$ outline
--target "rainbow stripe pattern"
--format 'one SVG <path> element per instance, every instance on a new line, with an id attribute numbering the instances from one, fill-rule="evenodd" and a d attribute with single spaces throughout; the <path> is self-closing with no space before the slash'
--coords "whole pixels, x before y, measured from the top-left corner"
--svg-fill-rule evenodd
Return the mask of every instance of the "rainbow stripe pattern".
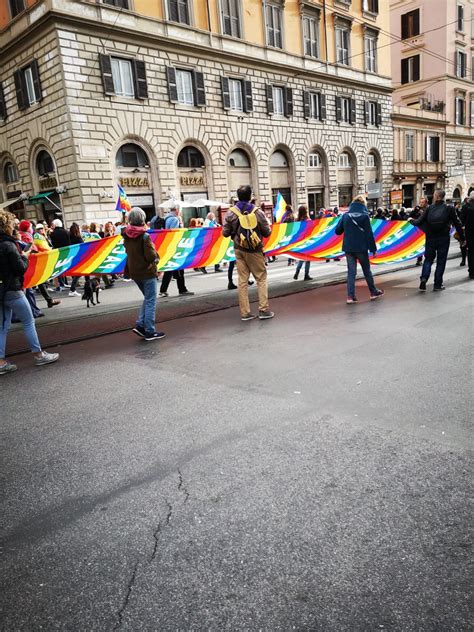
<path id="1" fill-rule="evenodd" d="M 25 278 L 25 287 L 33 287 L 51 278 L 64 275 L 73 276 L 120 273 L 124 270 L 126 255 L 121 235 L 31 255 Z M 160 258 L 158 269 L 164 271 L 204 267 L 235 259 L 233 245 L 229 238 L 223 238 L 220 228 L 197 228 L 153 231 L 149 233 Z M 296 259 L 307 260 L 329 259 L 342 256 L 342 236 L 334 235 L 338 218 L 325 218 L 320 220 L 282 224 L 274 223 L 270 236 L 264 240 L 264 250 L 267 255 L 286 254 Z M 425 247 L 425 235 L 421 230 L 404 221 L 371 220 L 377 247 L 377 255 L 371 261 L 376 264 L 404 262 L 422 255 Z"/>
<path id="2" fill-rule="evenodd" d="M 120 184 L 118 186 L 118 192 L 119 194 L 116 205 L 116 210 L 122 212 L 129 212 L 132 207 L 130 202 L 123 188 L 122 188 Z"/>
<path id="3" fill-rule="evenodd" d="M 278 192 L 277 197 L 276 204 L 273 212 L 275 221 L 277 223 L 281 223 L 286 210 L 287 205 L 285 200 L 280 192 Z"/>

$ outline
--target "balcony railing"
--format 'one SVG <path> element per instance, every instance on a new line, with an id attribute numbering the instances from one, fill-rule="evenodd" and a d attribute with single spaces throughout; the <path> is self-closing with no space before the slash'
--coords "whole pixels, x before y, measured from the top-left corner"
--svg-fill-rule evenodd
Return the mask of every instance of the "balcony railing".
<path id="1" fill-rule="evenodd" d="M 435 100 L 429 97 L 420 97 L 420 109 L 433 112 L 444 113 L 445 106 L 445 102 L 440 100 Z"/>

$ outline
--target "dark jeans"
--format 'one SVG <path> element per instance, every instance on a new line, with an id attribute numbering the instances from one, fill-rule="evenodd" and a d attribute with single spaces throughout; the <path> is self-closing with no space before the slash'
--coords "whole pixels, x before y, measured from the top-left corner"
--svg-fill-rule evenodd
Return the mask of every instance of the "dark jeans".
<path id="1" fill-rule="evenodd" d="M 353 253 L 345 253 L 347 262 L 348 273 L 347 278 L 347 295 L 351 298 L 355 298 L 355 282 L 357 271 L 357 260 L 360 264 L 371 295 L 374 295 L 377 291 L 371 271 L 369 259 L 367 252 L 355 252 Z"/>
<path id="2" fill-rule="evenodd" d="M 434 278 L 434 287 L 441 287 L 443 283 L 443 275 L 445 270 L 450 243 L 450 236 L 440 236 L 438 237 L 427 237 L 425 247 L 425 257 L 421 275 L 422 280 L 428 281 L 431 273 L 431 268 L 435 258 L 435 256 L 437 261 Z"/>
<path id="3" fill-rule="evenodd" d="M 178 290 L 180 294 L 187 291 L 185 284 L 184 277 L 184 270 L 178 270 L 174 271 L 170 271 L 164 272 L 161 283 L 160 289 L 160 293 L 166 293 L 172 278 L 176 279 L 178 287 Z"/>
<path id="4" fill-rule="evenodd" d="M 228 280 L 229 284 L 232 283 L 233 283 L 233 273 L 235 266 L 236 262 L 234 261 L 236 260 L 229 262 L 228 271 Z"/>
<path id="5" fill-rule="evenodd" d="M 43 283 L 44 284 L 40 284 L 37 286 L 39 291 L 43 297 L 46 301 L 48 305 L 52 304 L 53 300 L 49 294 L 49 293 L 45 284 Z"/>
<path id="6" fill-rule="evenodd" d="M 79 281 L 80 277 L 74 276 L 76 277 L 73 277 L 70 290 L 72 292 L 76 291 L 76 288 Z"/>

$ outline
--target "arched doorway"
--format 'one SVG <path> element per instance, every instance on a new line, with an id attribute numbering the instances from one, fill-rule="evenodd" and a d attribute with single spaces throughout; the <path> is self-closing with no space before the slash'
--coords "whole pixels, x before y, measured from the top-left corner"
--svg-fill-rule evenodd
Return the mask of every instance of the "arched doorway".
<path id="1" fill-rule="evenodd" d="M 238 188 L 242 185 L 249 185 L 253 188 L 253 180 L 250 156 L 241 148 L 236 148 L 229 154 L 227 162 L 228 180 L 230 195 L 230 197 L 235 197 Z"/>
<path id="2" fill-rule="evenodd" d="M 181 198 L 184 202 L 189 201 L 191 202 L 201 198 L 208 198 L 208 178 L 206 161 L 203 154 L 196 146 L 188 145 L 179 152 L 177 160 L 179 182 L 180 188 Z M 194 207 L 185 207 L 181 210 L 185 227 L 189 224 L 189 220 L 193 217 L 205 217 L 208 211 L 208 207 L 198 209 Z"/>
<path id="3" fill-rule="evenodd" d="M 277 149 L 271 154 L 269 163 L 270 167 L 270 182 L 273 206 L 275 206 L 279 191 L 287 203 L 288 204 L 292 204 L 292 172 L 289 157 L 285 151 L 281 149 Z"/>
<path id="4" fill-rule="evenodd" d="M 58 191 L 59 187 L 59 183 L 56 164 L 52 154 L 43 147 L 39 147 L 33 161 L 35 177 L 38 183 L 38 192 L 28 198 L 28 204 L 32 204 L 36 205 L 37 211 L 37 216 L 49 224 L 56 218 L 62 218 L 63 215 L 61 197 Z"/>
<path id="5" fill-rule="evenodd" d="M 327 162 L 325 154 L 320 148 L 315 147 L 310 150 L 307 156 L 306 172 L 307 194 L 307 198 L 308 210 L 311 218 L 315 218 L 319 210 L 325 207 L 326 203 L 326 196 L 328 176 L 327 169 Z"/>
<path id="6" fill-rule="evenodd" d="M 365 157 L 365 169 L 364 174 L 365 190 L 367 193 L 367 201 L 369 209 L 376 209 L 382 202 L 383 193 L 380 174 L 381 162 L 379 155 L 375 150 L 370 150 Z"/>
<path id="7" fill-rule="evenodd" d="M 148 221 L 155 215 L 155 202 L 153 190 L 151 163 L 148 154 L 145 149 L 136 143 L 127 142 L 119 147 L 116 153 L 115 160 L 116 176 L 121 186 L 125 191 L 132 206 L 140 207 L 146 214 Z"/>
<path id="8" fill-rule="evenodd" d="M 458 185 L 453 191 L 452 198 L 452 202 L 455 203 L 461 202 L 461 196 L 462 194 L 461 189 Z"/>
<path id="9" fill-rule="evenodd" d="M 337 173 L 338 195 L 338 205 L 340 209 L 348 208 L 354 196 L 355 190 L 355 157 L 351 152 L 346 149 L 339 154 L 337 161 Z"/>

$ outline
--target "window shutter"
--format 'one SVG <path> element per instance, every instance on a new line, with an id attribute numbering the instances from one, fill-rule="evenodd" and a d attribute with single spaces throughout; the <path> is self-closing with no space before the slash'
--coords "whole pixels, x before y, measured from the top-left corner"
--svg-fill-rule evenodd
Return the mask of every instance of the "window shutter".
<path id="1" fill-rule="evenodd" d="M 17 98 L 18 106 L 21 111 L 22 111 L 28 108 L 27 94 L 23 71 L 22 70 L 18 70 L 14 72 L 14 80 Z"/>
<path id="2" fill-rule="evenodd" d="M 0 120 L 5 120 L 7 117 L 6 105 L 3 87 L 3 83 L 0 83 Z"/>
<path id="3" fill-rule="evenodd" d="M 376 124 L 377 126 L 381 126 L 382 124 L 382 107 L 380 103 L 376 103 Z"/>
<path id="4" fill-rule="evenodd" d="M 137 99 L 148 99 L 148 88 L 147 84 L 145 62 L 141 60 L 133 60 L 133 64 L 135 85 L 135 95 Z"/>
<path id="5" fill-rule="evenodd" d="M 178 96 L 176 78 L 176 71 L 174 67 L 167 67 L 166 70 L 168 87 L 169 99 L 171 103 L 178 103 Z"/>
<path id="6" fill-rule="evenodd" d="M 356 103 L 355 99 L 350 98 L 350 123 L 353 124 L 356 122 Z"/>
<path id="7" fill-rule="evenodd" d="M 244 108 L 245 112 L 253 112 L 253 102 L 252 85 L 251 81 L 244 81 L 243 84 L 244 93 L 245 97 L 244 102 Z"/>
<path id="8" fill-rule="evenodd" d="M 370 103 L 367 101 L 365 101 L 364 104 L 364 124 L 367 126 L 369 124 L 370 112 Z"/>
<path id="9" fill-rule="evenodd" d="M 401 62 L 401 83 L 404 84 L 408 83 L 408 59 L 402 59 Z"/>
<path id="10" fill-rule="evenodd" d="M 274 113 L 273 92 L 273 86 L 267 83 L 266 88 L 267 112 L 269 115 Z"/>
<path id="11" fill-rule="evenodd" d="M 426 139 L 426 155 L 425 157 L 426 161 L 430 161 L 431 158 L 430 153 L 430 137 L 427 136 Z"/>
<path id="12" fill-rule="evenodd" d="M 420 34 L 420 14 L 419 9 L 418 9 L 414 11 L 413 16 L 413 35 L 415 36 Z"/>
<path id="13" fill-rule="evenodd" d="M 379 12 L 379 0 L 373 0 L 373 12 L 378 14 Z"/>
<path id="14" fill-rule="evenodd" d="M 206 100 L 204 79 L 204 75 L 202 72 L 198 72 L 194 71 L 193 74 L 195 90 L 195 102 L 196 106 L 201 107 L 206 106 Z"/>
<path id="15" fill-rule="evenodd" d="M 222 94 L 223 108 L 228 111 L 231 107 L 230 98 L 229 84 L 229 80 L 227 77 L 221 76 L 221 84 Z"/>
<path id="16" fill-rule="evenodd" d="M 30 65 L 31 69 L 34 89 L 36 101 L 42 101 L 42 92 L 39 71 L 38 63 L 36 59 L 33 59 Z"/>
<path id="17" fill-rule="evenodd" d="M 288 117 L 293 116 L 293 96 L 292 89 L 288 87 L 285 87 L 284 92 L 285 108 L 285 116 Z"/>
<path id="18" fill-rule="evenodd" d="M 168 0 L 169 2 L 168 6 L 169 8 L 169 18 L 170 20 L 175 22 L 179 22 L 179 15 L 178 0 Z"/>
<path id="19" fill-rule="evenodd" d="M 413 60 L 413 80 L 417 82 L 420 78 L 420 56 L 416 55 Z"/>
<path id="20" fill-rule="evenodd" d="M 100 65 L 102 76 L 104 91 L 106 95 L 114 95 L 115 93 L 113 78 L 112 74 L 111 59 L 110 55 L 99 54 Z"/>
<path id="21" fill-rule="evenodd" d="M 340 122 L 342 119 L 342 101 L 341 97 L 337 96 L 336 97 L 336 122 Z"/>
<path id="22" fill-rule="evenodd" d="M 439 161 L 439 137 L 432 137 L 432 159 L 435 163 Z"/>
<path id="23" fill-rule="evenodd" d="M 405 14 L 401 16 L 401 35 L 402 39 L 406 39 L 408 36 L 408 14 Z"/>
<path id="24" fill-rule="evenodd" d="M 303 91 L 303 107 L 304 117 L 305 119 L 309 119 L 311 114 L 310 109 L 310 93 L 307 91 Z"/>
<path id="25" fill-rule="evenodd" d="M 320 119 L 321 121 L 326 119 L 326 97 L 322 92 L 319 96 L 320 110 Z"/>

